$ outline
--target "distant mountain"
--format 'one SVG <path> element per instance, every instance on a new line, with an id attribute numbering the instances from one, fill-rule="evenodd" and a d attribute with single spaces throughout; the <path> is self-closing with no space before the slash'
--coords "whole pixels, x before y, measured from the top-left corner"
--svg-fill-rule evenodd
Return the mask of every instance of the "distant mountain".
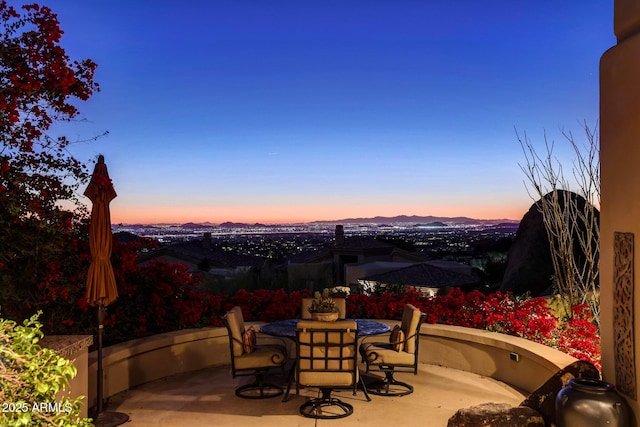
<path id="1" fill-rule="evenodd" d="M 384 217 L 378 216 L 370 218 L 350 218 L 338 220 L 317 221 L 311 222 L 315 224 L 348 224 L 371 223 L 376 224 L 399 223 L 411 223 L 431 225 L 437 223 L 442 224 L 439 226 L 454 225 L 491 224 L 513 224 L 520 221 L 507 219 L 475 219 L 467 217 L 446 217 L 406 215 L 401 215 L 392 217 Z"/>
<path id="2" fill-rule="evenodd" d="M 199 229 L 207 227 L 215 227 L 212 225 L 209 224 L 211 223 L 206 224 L 202 224 L 189 222 L 190 223 L 186 223 L 179 226 L 182 228 L 189 229 Z"/>
<path id="3" fill-rule="evenodd" d="M 258 223 L 252 224 L 241 223 L 231 222 L 225 222 L 220 224 L 219 225 L 220 228 L 241 228 L 262 227 L 267 227 L 267 225 Z"/>

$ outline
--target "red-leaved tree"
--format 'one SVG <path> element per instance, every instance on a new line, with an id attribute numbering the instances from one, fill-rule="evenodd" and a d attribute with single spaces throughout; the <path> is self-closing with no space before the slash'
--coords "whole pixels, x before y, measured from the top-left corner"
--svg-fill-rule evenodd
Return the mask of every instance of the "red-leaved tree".
<path id="1" fill-rule="evenodd" d="M 77 213 L 62 209 L 59 201 L 69 201 L 79 206 L 75 191 L 87 176 L 86 167 L 66 150 L 70 142 L 66 137 L 53 137 L 47 134 L 54 122 L 75 120 L 80 112 L 72 102 L 76 100 L 86 100 L 99 88 L 93 80 L 96 65 L 92 60 L 72 61 L 60 45 L 62 33 L 56 14 L 46 7 L 33 4 L 15 8 L 4 0 L 0 0 L 0 143 L 0 271 L 0 300 L 2 316 L 19 320 L 32 314 L 46 284 L 60 280 L 67 257 L 76 238 L 73 225 L 78 221 Z"/>

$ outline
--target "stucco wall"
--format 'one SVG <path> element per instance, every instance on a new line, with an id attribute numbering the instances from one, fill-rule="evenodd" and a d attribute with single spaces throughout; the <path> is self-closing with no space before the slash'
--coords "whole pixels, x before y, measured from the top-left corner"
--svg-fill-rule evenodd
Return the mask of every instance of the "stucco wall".
<path id="1" fill-rule="evenodd" d="M 492 332 L 455 326 L 426 324 L 422 326 L 420 348 L 420 362 L 448 367 L 494 378 L 526 392 L 530 392 L 536 389 L 559 370 L 574 362 L 576 359 L 555 349 L 520 338 Z"/>
<path id="2" fill-rule="evenodd" d="M 103 349 L 103 375 L 104 381 L 103 396 L 106 398 L 137 385 L 179 373 L 197 370 L 210 366 L 230 364 L 229 353 L 229 344 L 226 328 L 203 328 L 178 331 L 130 341 Z M 97 403 L 97 352 L 92 352 L 89 356 L 89 400 L 91 407 Z"/>
<path id="3" fill-rule="evenodd" d="M 640 282 L 640 252 L 638 248 L 640 233 L 640 139 L 640 3 L 636 0 L 615 0 L 613 32 L 617 35 L 617 45 L 605 52 L 601 59 L 600 70 L 600 134 L 601 184 L 600 276 L 601 294 L 601 323 L 603 376 L 606 381 L 616 384 L 615 352 L 621 347 L 616 343 L 613 327 L 615 309 L 614 304 L 614 232 L 633 233 L 635 249 L 633 257 L 635 291 L 633 295 L 633 305 L 639 308 L 640 298 L 639 286 Z M 636 343 L 640 342 L 638 319 L 635 315 L 634 325 L 628 325 Z M 627 399 L 637 417 L 640 408 L 636 399 Z M 638 353 L 636 349 L 635 382 L 637 389 Z"/>
<path id="4" fill-rule="evenodd" d="M 492 377 L 525 392 L 532 391 L 561 368 L 576 360 L 572 357 L 551 348 L 522 339 L 501 334 L 459 327 L 442 325 L 423 325 L 421 331 L 420 362 L 453 368 Z M 230 364 L 227 333 L 225 328 L 203 328 L 158 335 L 105 348 L 103 354 L 104 388 L 104 399 L 140 384 L 183 372 L 193 371 L 212 366 Z M 97 355 L 94 351 L 89 357 L 89 401 L 95 406 L 97 390 Z M 374 338 L 378 340 L 388 340 L 388 334 Z M 511 360 L 510 353 L 518 354 L 518 361 Z M 258 329 L 261 323 L 249 322 Z M 389 321 L 390 326 L 398 323 Z"/>

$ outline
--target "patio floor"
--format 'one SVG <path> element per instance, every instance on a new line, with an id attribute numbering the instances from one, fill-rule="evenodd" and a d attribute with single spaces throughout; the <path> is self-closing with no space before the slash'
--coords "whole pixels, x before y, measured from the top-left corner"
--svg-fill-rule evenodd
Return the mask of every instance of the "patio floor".
<path id="1" fill-rule="evenodd" d="M 413 384 L 415 388 L 414 394 L 400 397 L 386 397 L 371 395 L 372 400 L 368 403 L 360 390 L 355 397 L 350 390 L 333 391 L 335 396 L 354 405 L 354 413 L 346 418 L 334 420 L 315 420 L 299 416 L 298 407 L 309 397 L 317 394 L 317 389 L 301 389 L 301 395 L 295 395 L 295 384 L 290 401 L 283 403 L 280 397 L 261 400 L 242 399 L 235 396 L 234 390 L 238 385 L 251 381 L 248 377 L 232 379 L 229 367 L 221 366 L 169 377 L 142 385 L 111 397 L 105 409 L 125 413 L 130 417 L 127 427 L 176 426 L 239 426 L 258 425 L 262 427 L 321 426 L 346 426 L 365 425 L 369 427 L 386 426 L 415 426 L 446 427 L 448 420 L 458 409 L 486 402 L 507 403 L 517 406 L 526 396 L 509 386 L 493 379 L 466 372 L 430 365 L 421 365 L 417 376 L 405 373 L 397 374 L 397 378 Z"/>

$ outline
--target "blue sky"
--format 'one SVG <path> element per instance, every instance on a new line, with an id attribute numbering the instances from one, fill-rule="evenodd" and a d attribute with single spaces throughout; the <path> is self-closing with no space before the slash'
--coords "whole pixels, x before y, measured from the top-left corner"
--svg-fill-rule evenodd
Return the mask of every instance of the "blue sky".
<path id="1" fill-rule="evenodd" d="M 51 0 L 46 3 L 58 14 L 64 34 L 62 44 L 73 59 L 90 58 L 99 64 L 96 76 L 102 91 L 80 107 L 85 121 L 56 129 L 79 141 L 108 130 L 110 134 L 96 142 L 75 144 L 70 151 L 78 158 L 90 162 L 103 153 L 119 196 L 112 203 L 113 222 L 175 222 L 198 221 L 289 222 L 405 214 L 520 219 L 532 203 L 519 165 L 525 161 L 513 128 L 526 133 L 542 149 L 544 132 L 558 144 L 559 157 L 565 156 L 560 128 L 582 135 L 580 123 L 597 124 L 599 104 L 598 69 L 600 56 L 616 42 L 613 33 L 613 2 L 555 1 L 244 1 Z"/>

